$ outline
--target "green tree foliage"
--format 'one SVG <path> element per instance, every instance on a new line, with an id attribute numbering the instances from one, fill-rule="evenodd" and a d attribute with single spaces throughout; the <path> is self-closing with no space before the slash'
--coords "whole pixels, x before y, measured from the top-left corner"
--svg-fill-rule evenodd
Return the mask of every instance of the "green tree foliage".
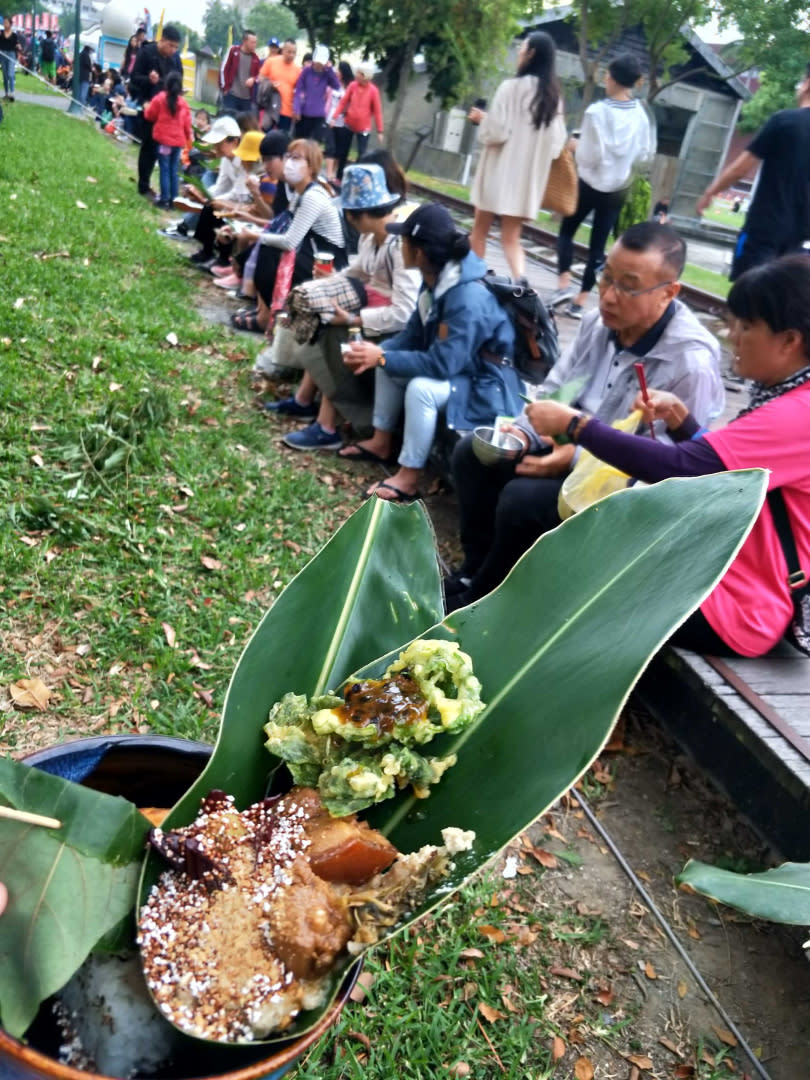
<path id="1" fill-rule="evenodd" d="M 294 15 L 288 8 L 276 3 L 261 0 L 251 8 L 244 17 L 245 25 L 256 32 L 259 40 L 259 47 L 263 46 L 270 37 L 276 37 L 281 41 L 287 38 L 297 39 L 300 32 Z"/>
<path id="2" fill-rule="evenodd" d="M 205 14 L 204 23 L 204 34 L 205 42 L 216 53 L 222 53 L 226 48 L 230 27 L 233 31 L 233 43 L 241 40 L 244 26 L 241 14 L 235 6 L 226 5 L 220 0 L 211 0 Z"/>
<path id="3" fill-rule="evenodd" d="M 342 32 L 342 17 L 345 6 L 342 0 L 283 0 L 283 4 L 293 15 L 297 24 L 305 33 L 311 49 L 318 43 L 323 43 L 334 49 L 340 49 L 348 44 Z"/>
<path id="4" fill-rule="evenodd" d="M 181 22 L 173 21 L 173 25 L 175 25 L 181 34 L 181 49 L 188 39 L 188 47 L 191 52 L 198 52 L 204 43 L 200 34 Z"/>
<path id="5" fill-rule="evenodd" d="M 648 179 L 639 173 L 634 177 L 626 200 L 620 212 L 614 231 L 614 236 L 618 238 L 623 232 L 633 224 L 647 220 L 650 214 L 651 192 L 651 185 Z"/>

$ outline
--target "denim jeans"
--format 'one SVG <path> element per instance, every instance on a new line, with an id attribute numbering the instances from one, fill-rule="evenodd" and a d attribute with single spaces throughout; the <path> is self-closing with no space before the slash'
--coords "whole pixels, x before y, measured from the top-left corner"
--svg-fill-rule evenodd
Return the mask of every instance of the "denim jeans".
<path id="1" fill-rule="evenodd" d="M 385 431 L 394 431 L 404 407 L 404 425 L 402 446 L 398 462 L 403 467 L 421 469 L 426 464 L 434 438 L 439 413 L 444 409 L 449 399 L 451 388 L 449 381 L 441 381 L 420 376 L 409 378 L 390 376 L 383 368 L 377 367 L 375 371 L 375 393 L 373 419 L 373 428 Z"/>
<path id="2" fill-rule="evenodd" d="M 172 203 L 179 193 L 179 180 L 178 169 L 181 147 L 172 147 L 160 146 L 158 153 L 158 159 L 160 183 L 160 200 L 165 203 Z"/>
<path id="3" fill-rule="evenodd" d="M 16 62 L 13 53 L 3 52 L 0 55 L 0 67 L 2 65 L 4 92 L 7 96 L 13 96 L 15 92 Z"/>

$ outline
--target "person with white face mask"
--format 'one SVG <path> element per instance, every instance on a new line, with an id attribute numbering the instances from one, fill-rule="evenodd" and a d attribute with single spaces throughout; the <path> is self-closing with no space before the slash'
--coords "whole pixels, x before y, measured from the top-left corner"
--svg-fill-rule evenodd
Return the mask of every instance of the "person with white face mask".
<path id="1" fill-rule="evenodd" d="M 348 255 L 339 206 L 327 187 L 318 181 L 323 158 L 321 149 L 315 141 L 298 139 L 290 144 L 284 159 L 283 177 L 292 193 L 288 209 L 293 219 L 285 232 L 266 231 L 259 237 L 263 248 L 258 257 L 254 281 L 258 308 L 255 329 L 264 330 L 269 324 L 270 308 L 280 258 L 286 252 L 296 252 L 291 287 L 312 278 L 315 252 L 332 254 L 334 270 L 341 270 L 347 265 Z"/>

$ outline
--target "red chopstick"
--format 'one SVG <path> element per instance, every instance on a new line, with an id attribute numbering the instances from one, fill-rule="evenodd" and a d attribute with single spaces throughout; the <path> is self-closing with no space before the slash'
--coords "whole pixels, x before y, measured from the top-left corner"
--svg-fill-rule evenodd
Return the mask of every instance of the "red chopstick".
<path id="1" fill-rule="evenodd" d="M 634 367 L 643 400 L 648 405 L 650 400 L 648 392 L 643 362 L 635 362 Z M 656 435 L 654 429 L 654 424 L 650 422 L 649 426 L 651 439 L 656 440 Z"/>

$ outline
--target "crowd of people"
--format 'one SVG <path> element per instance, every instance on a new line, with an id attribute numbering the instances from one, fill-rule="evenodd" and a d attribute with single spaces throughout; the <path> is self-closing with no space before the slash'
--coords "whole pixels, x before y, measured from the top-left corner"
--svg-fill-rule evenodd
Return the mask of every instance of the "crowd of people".
<path id="1" fill-rule="evenodd" d="M 740 273 L 729 298 L 737 373 L 754 382 L 751 403 L 727 427 L 712 431 L 725 405 L 718 342 L 678 297 L 687 246 L 662 212 L 625 230 L 606 251 L 635 166 L 654 152 L 649 123 L 633 89 L 642 73 L 633 57 L 615 57 L 605 75 L 605 97 L 587 110 L 578 136 L 567 133 L 552 41 L 543 33 L 531 33 L 522 44 L 515 75 L 498 88 L 489 107 L 471 109 L 482 147 L 473 188 L 475 218 L 471 236 L 459 230 L 443 206 L 409 202 L 404 172 L 388 150 L 366 148 L 371 127 L 385 130 L 372 68 L 332 62 L 322 45 L 297 65 L 295 42 L 273 42 L 263 62 L 250 31 L 228 52 L 221 70 L 222 101 L 218 115 L 192 115 L 183 99 L 176 30 L 168 24 L 157 42 L 132 42 L 123 77 L 140 113 L 139 191 L 150 196 L 155 163 L 160 169 L 159 206 L 183 206 L 183 217 L 160 230 L 167 238 L 198 241 L 187 261 L 246 304 L 231 315 L 234 328 L 267 335 L 252 376 L 267 414 L 302 422 L 281 436 L 294 451 L 336 452 L 342 460 L 386 465 L 388 476 L 365 488 L 365 496 L 407 504 L 424 491 L 424 473 L 440 424 L 455 442 L 451 463 L 464 561 L 444 582 L 447 611 L 475 602 L 497 586 L 537 538 L 560 524 L 558 495 L 578 460 L 580 446 L 642 482 L 759 465 L 770 470 L 770 488 L 782 490 L 802 566 L 810 566 L 810 482 L 801 452 L 810 404 L 810 260 L 773 251 L 755 268 Z M 509 314 L 484 284 L 486 238 L 495 216 L 500 218 L 504 250 L 514 279 L 524 279 L 521 223 L 535 215 L 552 162 L 567 149 L 574 152 L 579 179 L 577 211 L 562 220 L 558 253 L 560 280 L 550 304 L 569 302 L 580 323 L 576 339 L 538 387 L 526 388 L 514 368 L 515 328 Z M 792 602 L 782 544 L 768 504 L 719 586 L 675 636 L 679 644 L 718 653 L 760 655 L 781 640 L 791 620 Z M 515 460 L 492 466 L 475 453 L 473 428 L 497 423 L 522 446 Z M 571 239 L 588 213 L 593 217 L 589 258 L 579 287 L 571 285 Z M 637 435 L 625 435 L 610 427 L 636 407 L 644 413 Z M 265 399 L 274 381 L 297 370 L 295 391 Z M 638 398 L 637 364 L 643 363 L 650 399 Z M 574 385 L 572 405 L 557 404 L 548 395 Z M 178 187 L 180 159 L 196 179 Z M 585 312 L 585 300 L 595 286 L 599 306 Z M 773 141 L 757 139 L 750 152 L 764 154 Z"/>

